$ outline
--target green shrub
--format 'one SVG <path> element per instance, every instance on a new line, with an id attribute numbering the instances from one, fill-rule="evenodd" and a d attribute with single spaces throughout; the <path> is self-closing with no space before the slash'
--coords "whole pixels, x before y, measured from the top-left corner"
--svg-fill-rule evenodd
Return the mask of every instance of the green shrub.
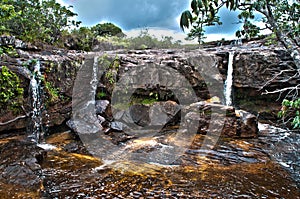
<path id="1" fill-rule="evenodd" d="M 20 87 L 20 80 L 18 76 L 7 68 L 6 66 L 2 66 L 0 73 L 0 107 L 7 107 L 12 110 L 16 109 L 21 105 L 23 97 L 23 88 Z"/>
<path id="2" fill-rule="evenodd" d="M 278 116 L 284 120 L 291 121 L 291 126 L 292 124 L 293 128 L 300 128 L 300 98 L 299 98 L 295 100 L 286 100 L 288 99 L 283 100 L 282 104 L 282 108 L 280 112 L 279 110 Z"/>

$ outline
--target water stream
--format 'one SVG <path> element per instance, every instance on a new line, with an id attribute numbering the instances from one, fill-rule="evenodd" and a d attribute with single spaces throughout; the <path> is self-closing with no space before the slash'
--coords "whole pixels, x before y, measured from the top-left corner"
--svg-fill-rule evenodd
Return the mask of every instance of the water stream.
<path id="1" fill-rule="evenodd" d="M 225 83 L 225 87 L 224 91 L 225 97 L 225 105 L 230 106 L 232 105 L 232 93 L 233 77 L 233 61 L 234 53 L 235 52 L 231 51 L 229 53 L 228 65 L 227 76 Z"/>
<path id="2" fill-rule="evenodd" d="M 29 137 L 33 142 L 39 143 L 43 143 L 44 141 L 44 137 L 43 116 L 43 102 L 42 98 L 43 96 L 42 83 L 41 64 L 39 60 L 34 64 L 34 66 L 33 71 L 31 77 L 30 83 L 30 87 L 32 102 L 32 107 L 31 124 L 30 128 L 31 134 Z"/>
<path id="3" fill-rule="evenodd" d="M 40 164 L 43 175 L 43 191 L 39 194 L 46 198 L 296 198 L 299 193 L 300 177 L 300 135 L 275 128 L 269 125 L 259 124 L 260 133 L 258 139 L 245 139 L 221 138 L 216 146 L 207 152 L 201 148 L 205 135 L 197 134 L 186 152 L 171 165 L 151 164 L 126 160 L 106 162 L 91 155 L 78 139 L 70 131 L 57 133 L 44 139 L 43 116 L 43 98 L 41 63 L 37 61 L 31 76 L 30 86 L 32 101 L 32 123 L 30 139 L 40 147 L 48 151 Z M 226 105 L 232 105 L 233 66 L 234 52 L 229 52 L 228 70 L 224 90 Z M 165 146 L 164 140 L 159 140 L 158 144 L 152 140 L 142 140 L 131 146 L 139 153 L 148 154 L 153 148 Z M 95 86 L 97 77 L 96 65 L 92 65 L 93 73 L 83 77 L 82 82 Z M 84 96 L 91 99 L 91 103 L 85 104 L 78 103 L 77 108 L 91 110 L 94 105 L 94 92 L 91 96 Z M 82 130 L 91 131 L 88 126 L 79 126 Z M 0 195 L 7 192 L 0 189 Z M 1 142 L 11 142 L 5 139 Z M 19 195 L 24 196 L 25 192 Z M 23 153 L 22 148 L 19 153 Z M 298 182 L 298 187 L 294 182 Z"/>

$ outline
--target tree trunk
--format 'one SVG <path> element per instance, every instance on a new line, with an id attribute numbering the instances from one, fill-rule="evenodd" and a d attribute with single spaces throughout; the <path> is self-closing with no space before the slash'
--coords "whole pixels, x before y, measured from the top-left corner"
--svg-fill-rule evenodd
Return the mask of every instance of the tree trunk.
<path id="1" fill-rule="evenodd" d="M 298 70 L 300 70 L 300 49 L 296 43 L 295 43 L 293 39 L 288 37 L 287 35 L 282 33 L 282 31 L 278 30 L 276 31 L 276 35 L 279 40 L 285 47 L 288 51 L 293 59 L 294 62 Z"/>
<path id="2" fill-rule="evenodd" d="M 300 70 L 300 49 L 299 47 L 293 38 L 290 38 L 290 36 L 278 27 L 278 25 L 273 15 L 272 10 L 270 5 L 267 5 L 267 10 L 265 11 L 265 15 L 267 18 L 268 22 L 271 26 L 272 28 L 272 32 L 274 32 L 275 33 L 277 38 L 285 47 L 290 54 L 298 70 Z"/>

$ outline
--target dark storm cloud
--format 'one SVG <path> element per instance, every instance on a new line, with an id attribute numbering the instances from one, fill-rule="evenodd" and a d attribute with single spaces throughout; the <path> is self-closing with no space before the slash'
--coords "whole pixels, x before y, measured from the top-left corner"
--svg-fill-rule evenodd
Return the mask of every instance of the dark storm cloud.
<path id="1" fill-rule="evenodd" d="M 117 24 L 126 30 L 142 27 L 162 27 L 172 29 L 179 29 L 176 21 L 176 17 L 180 15 L 182 11 L 188 8 L 189 4 L 189 0 L 64 0 L 64 2 L 74 5 L 74 11 L 79 14 L 79 18 L 83 23 L 85 25 L 94 25 L 102 21 L 108 21 L 113 22 Z"/>
<path id="2" fill-rule="evenodd" d="M 62 0 L 66 3 L 74 6 L 74 11 L 79 15 L 77 19 L 82 21 L 84 26 L 88 26 L 95 25 L 101 22 L 112 22 L 118 25 L 124 30 L 129 30 L 146 27 L 154 27 L 179 31 L 179 25 L 176 19 L 183 11 L 190 8 L 190 0 Z M 237 12 L 231 12 L 226 9 L 221 9 L 219 15 L 224 25 L 206 28 L 206 34 L 234 34 L 236 30 L 241 26 L 237 23 L 238 21 L 237 16 Z"/>

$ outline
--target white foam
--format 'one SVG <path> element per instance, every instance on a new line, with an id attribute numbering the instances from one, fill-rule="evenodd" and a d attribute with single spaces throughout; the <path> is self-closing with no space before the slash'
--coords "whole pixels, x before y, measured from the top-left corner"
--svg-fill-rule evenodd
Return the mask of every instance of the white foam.
<path id="1" fill-rule="evenodd" d="M 117 161 L 114 160 L 103 160 L 104 163 L 102 163 L 104 164 L 95 168 L 93 168 L 93 171 L 97 171 L 104 170 L 110 167 L 110 165 L 111 165 Z"/>
<path id="2" fill-rule="evenodd" d="M 49 144 L 38 144 L 37 146 L 45 150 L 49 151 L 57 149 L 57 147 L 53 145 Z"/>

